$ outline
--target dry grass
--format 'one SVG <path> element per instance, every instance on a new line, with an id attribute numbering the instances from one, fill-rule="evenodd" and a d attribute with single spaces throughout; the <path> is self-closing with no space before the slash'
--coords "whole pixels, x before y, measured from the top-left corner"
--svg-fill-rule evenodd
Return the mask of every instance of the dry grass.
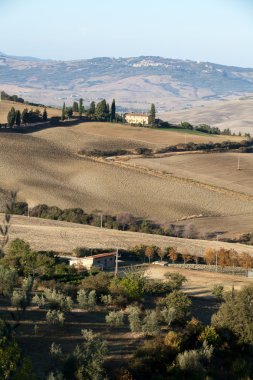
<path id="1" fill-rule="evenodd" d="M 220 142 L 229 139 L 238 141 L 237 140 L 241 138 L 235 137 L 205 135 L 191 134 L 191 131 L 184 133 L 175 131 L 137 127 L 123 124 L 105 123 L 89 122 L 91 123 L 83 123 L 77 126 L 65 128 L 57 128 L 49 129 L 34 133 L 33 135 L 47 140 L 47 141 L 59 143 L 75 152 L 80 149 L 85 148 L 94 148 L 107 150 L 115 148 L 134 148 L 139 146 L 148 147 L 155 149 L 180 143 L 189 142 L 194 142 L 199 143 L 212 141 L 213 142 Z"/>
<path id="2" fill-rule="evenodd" d="M 177 247 L 179 251 L 182 249 L 187 248 L 191 254 L 202 255 L 205 250 L 210 247 L 217 248 L 235 249 L 238 253 L 247 252 L 253 255 L 253 246 L 250 246 L 212 241 L 192 239 L 184 239 L 155 235 L 138 233 L 126 231 L 120 231 L 87 226 L 71 223 L 18 216 L 13 216 L 12 225 L 10 232 L 10 239 L 20 238 L 29 242 L 34 249 L 39 250 L 52 250 L 60 252 L 71 253 L 73 249 L 80 246 L 94 248 L 130 248 L 136 245 L 142 244 L 151 245 L 153 244 L 163 248 L 170 246 Z"/>
<path id="3" fill-rule="evenodd" d="M 79 157 L 76 153 L 82 146 L 95 147 L 121 146 L 123 140 L 126 146 L 137 144 L 136 134 L 140 134 L 138 143 L 145 144 L 166 145 L 173 135 L 178 135 L 182 139 L 182 135 L 175 132 L 159 131 L 113 124 L 95 123 L 88 123 L 75 127 L 54 128 L 37 132 L 31 135 L 22 135 L 1 133 L 0 148 L 0 178 L 1 188 L 5 190 L 18 190 L 20 199 L 25 200 L 32 206 L 41 203 L 58 206 L 62 208 L 73 207 L 80 207 L 89 212 L 95 209 L 100 209 L 106 212 L 115 213 L 127 211 L 136 216 L 155 219 L 161 222 L 174 221 L 200 214 L 207 216 L 236 215 L 248 213 L 253 213 L 253 201 L 242 199 L 233 194 L 226 194 L 207 187 L 202 187 L 192 182 L 178 180 L 174 178 L 165 178 L 108 163 L 98 162 Z"/>
<path id="4" fill-rule="evenodd" d="M 171 122 L 179 123 L 182 121 L 187 121 L 196 124 L 200 124 L 205 123 L 210 125 L 219 127 L 221 129 L 229 128 L 233 132 L 249 133 L 253 134 L 253 97 L 248 98 L 240 98 L 229 100 L 220 100 L 205 102 L 204 101 L 202 106 L 192 106 L 194 108 L 177 110 L 161 114 L 161 117 Z"/>
<path id="5" fill-rule="evenodd" d="M 192 296 L 203 297 L 209 296 L 210 298 L 213 287 L 218 284 L 224 286 L 224 290 L 227 291 L 231 290 L 233 285 L 236 290 L 239 290 L 243 287 L 253 283 L 253 279 L 241 276 L 217 273 L 213 273 L 207 272 L 190 270 L 178 268 L 165 268 L 152 265 L 147 271 L 147 277 L 155 279 L 165 279 L 164 274 L 168 272 L 173 273 L 180 273 L 187 278 L 187 282 L 184 284 L 183 289 L 184 292 Z"/>
<path id="6" fill-rule="evenodd" d="M 198 181 L 215 186 L 227 188 L 227 189 L 251 195 L 253 195 L 253 154 L 225 153 L 213 153 L 211 154 L 180 154 L 170 155 L 169 157 L 144 159 L 140 158 L 129 161 L 129 163 L 146 167 L 151 169 L 173 174 L 173 175 Z M 240 170 L 238 170 L 238 157 L 240 160 Z"/>
<path id="7" fill-rule="evenodd" d="M 25 108 L 32 109 L 30 108 L 36 109 L 38 108 L 42 113 L 44 108 L 40 107 L 35 107 L 28 105 L 20 103 L 8 101 L 0 101 L 0 123 L 7 123 L 7 115 L 11 108 L 12 107 L 13 107 L 17 110 L 19 110 L 22 112 Z M 47 112 L 49 117 L 54 116 L 60 116 L 61 114 L 61 110 L 53 108 L 47 108 Z"/>

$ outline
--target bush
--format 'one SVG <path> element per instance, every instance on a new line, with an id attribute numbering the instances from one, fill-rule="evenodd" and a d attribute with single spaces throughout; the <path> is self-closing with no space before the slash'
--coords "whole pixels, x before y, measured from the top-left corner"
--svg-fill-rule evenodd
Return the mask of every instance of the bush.
<path id="1" fill-rule="evenodd" d="M 182 353 L 178 354 L 177 358 L 177 362 L 179 367 L 182 371 L 190 372 L 202 370 L 203 368 L 201 362 L 202 357 L 201 353 L 197 350 L 188 350 L 190 351 L 185 351 Z"/>
<path id="2" fill-rule="evenodd" d="M 77 294 L 77 300 L 78 304 L 81 309 L 93 309 L 96 305 L 96 294 L 95 290 L 91 290 L 90 292 L 83 290 L 85 289 L 80 289 Z"/>
<path id="3" fill-rule="evenodd" d="M 231 293 L 225 295 L 225 302 L 221 304 L 221 305 L 217 313 L 213 315 L 212 320 L 212 326 L 218 329 L 221 333 L 226 332 L 226 337 L 229 332 L 232 340 L 236 337 L 239 343 L 246 344 L 253 344 L 253 315 L 252 311 L 253 299 L 253 286 L 251 285 L 246 287 L 239 291 L 235 291 Z"/>
<path id="4" fill-rule="evenodd" d="M 124 322 L 123 320 L 124 316 L 124 313 L 121 309 L 120 311 L 112 311 L 107 315 L 106 316 L 106 322 L 110 327 L 114 327 L 116 328 L 124 326 Z"/>
<path id="5" fill-rule="evenodd" d="M 158 320 L 156 312 L 153 310 L 147 310 L 144 317 L 143 322 L 142 330 L 145 334 L 146 335 L 155 335 L 158 333 L 159 329 Z"/>
<path id="6" fill-rule="evenodd" d="M 64 313 L 59 310 L 49 310 L 46 315 L 46 319 L 48 323 L 48 324 L 62 326 L 64 325 L 65 319 Z"/>
<path id="7" fill-rule="evenodd" d="M 12 293 L 17 279 L 17 275 L 16 271 L 12 268 L 5 268 L 4 266 L 0 266 L 0 294 L 2 294 L 4 296 L 10 296 Z"/>
<path id="8" fill-rule="evenodd" d="M 132 333 L 138 333 L 142 331 L 141 320 L 140 316 L 141 312 L 139 307 L 134 306 L 130 306 L 128 309 L 128 316 L 129 326 Z"/>
<path id="9" fill-rule="evenodd" d="M 46 298 L 46 303 L 50 309 L 54 310 L 65 311 L 67 312 L 71 310 L 73 306 L 73 302 L 70 296 L 65 296 L 65 295 L 54 290 L 46 289 L 44 292 L 45 300 Z"/>
<path id="10" fill-rule="evenodd" d="M 190 311 L 191 301 L 187 295 L 180 291 L 175 290 L 172 292 L 164 298 L 159 301 L 159 304 L 163 307 L 167 309 L 174 309 L 172 314 L 172 311 L 163 312 L 165 316 L 166 315 L 170 315 L 171 312 L 171 317 L 173 317 L 173 321 L 182 324 L 186 322 L 190 315 Z"/>

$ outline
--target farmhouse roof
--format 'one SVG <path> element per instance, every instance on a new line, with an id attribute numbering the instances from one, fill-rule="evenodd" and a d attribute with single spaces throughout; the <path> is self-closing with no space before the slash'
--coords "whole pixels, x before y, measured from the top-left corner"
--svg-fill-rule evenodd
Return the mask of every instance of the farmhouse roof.
<path id="1" fill-rule="evenodd" d="M 131 112 L 133 113 L 126 113 L 125 116 L 143 116 L 141 117 L 146 116 L 144 117 L 152 116 L 150 114 L 146 113 L 135 113 Z"/>
<path id="2" fill-rule="evenodd" d="M 96 255 L 84 256 L 79 257 L 73 256 L 64 256 L 64 258 L 66 258 L 70 260 L 79 260 L 81 261 L 85 259 L 97 259 L 106 257 L 115 256 L 116 254 L 116 252 L 108 252 L 110 253 L 94 254 Z"/>
<path id="3" fill-rule="evenodd" d="M 106 253 L 98 254 L 90 256 L 87 257 L 91 257 L 95 259 L 97 258 L 101 258 L 109 256 L 115 256 L 116 254 L 116 252 L 112 252 L 110 253 Z"/>

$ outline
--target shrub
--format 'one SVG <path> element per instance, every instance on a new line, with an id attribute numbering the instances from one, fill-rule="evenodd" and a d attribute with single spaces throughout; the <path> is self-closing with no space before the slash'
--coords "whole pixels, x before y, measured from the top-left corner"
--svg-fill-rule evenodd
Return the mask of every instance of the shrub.
<path id="1" fill-rule="evenodd" d="M 115 328 L 124 326 L 124 322 L 123 320 L 124 316 L 124 312 L 121 310 L 119 311 L 112 311 L 107 315 L 106 316 L 106 323 L 111 327 L 115 327 Z"/>
<path id="2" fill-rule="evenodd" d="M 62 326 L 64 325 L 65 319 L 64 313 L 59 310 L 49 310 L 46 315 L 46 319 L 48 323 L 48 324 Z"/>
<path id="3" fill-rule="evenodd" d="M 213 286 L 212 293 L 213 296 L 219 299 L 222 299 L 224 294 L 223 295 L 224 291 L 224 287 L 221 285 L 217 285 L 217 284 Z"/>
<path id="4" fill-rule="evenodd" d="M 187 295 L 180 291 L 176 290 L 172 292 L 164 298 L 159 301 L 160 305 L 165 307 L 165 308 L 169 309 L 173 308 L 174 309 L 173 314 L 173 321 L 180 323 L 185 323 L 187 319 L 188 319 L 190 315 L 190 311 L 191 301 Z M 165 312 L 164 310 L 164 314 L 165 316 Z M 169 311 L 168 314 L 169 316 Z"/>
<path id="5" fill-rule="evenodd" d="M 197 350 L 188 350 L 190 351 L 185 351 L 182 353 L 178 354 L 177 358 L 177 362 L 180 369 L 187 372 L 199 371 L 203 368 L 201 362 L 202 357 L 201 353 Z"/>
<path id="6" fill-rule="evenodd" d="M 96 294 L 95 290 L 90 291 L 85 291 L 84 289 L 80 289 L 77 294 L 77 300 L 78 304 L 81 309 L 91 309 L 95 307 L 96 305 Z"/>
<path id="7" fill-rule="evenodd" d="M 108 295 L 104 294 L 106 295 L 101 295 L 100 299 L 102 303 L 108 307 L 109 306 L 113 304 L 113 300 L 111 295 L 109 293 Z"/>
<path id="8" fill-rule="evenodd" d="M 139 307 L 134 306 L 130 306 L 128 309 L 128 316 L 129 326 L 132 333 L 137 333 L 142 331 L 141 321 L 140 316 L 141 312 Z"/>
<path id="9" fill-rule="evenodd" d="M 65 295 L 55 290 L 46 289 L 44 293 L 44 294 L 46 301 L 47 304 L 49 308 L 55 310 L 66 311 L 66 312 L 71 310 L 73 306 L 73 302 L 70 296 L 65 296 Z"/>
<path id="10" fill-rule="evenodd" d="M 232 339 L 234 335 L 240 343 L 253 344 L 253 315 L 252 311 L 253 299 L 253 286 L 251 285 L 246 287 L 239 291 L 235 291 L 231 293 L 225 295 L 225 302 L 221 304 L 221 305 L 217 313 L 213 315 L 212 320 L 212 326 L 222 331 L 226 331 L 232 333 Z"/>
<path id="11" fill-rule="evenodd" d="M 16 271 L 12 268 L 10 268 L 10 269 L 3 266 L 0 266 L 0 294 L 2 294 L 4 296 L 10 296 L 12 293 L 17 279 L 17 275 Z"/>
<path id="12" fill-rule="evenodd" d="M 211 326 L 207 326 L 202 332 L 198 338 L 199 341 L 203 343 L 204 342 L 205 342 L 209 345 L 211 345 L 215 347 L 218 347 L 221 341 L 220 337 L 215 328 Z"/>
<path id="13" fill-rule="evenodd" d="M 142 331 L 147 335 L 154 335 L 158 333 L 159 329 L 158 320 L 156 312 L 153 310 L 147 310 L 144 318 L 143 321 Z"/>

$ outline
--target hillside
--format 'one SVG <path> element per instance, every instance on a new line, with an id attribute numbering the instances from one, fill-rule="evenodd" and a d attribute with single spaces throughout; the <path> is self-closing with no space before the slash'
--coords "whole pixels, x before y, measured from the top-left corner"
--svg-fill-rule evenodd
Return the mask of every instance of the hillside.
<path id="1" fill-rule="evenodd" d="M 110 213 L 129 212 L 135 216 L 153 219 L 165 223 L 172 222 L 202 214 L 205 217 L 243 215 L 253 213 L 253 199 L 236 192 L 225 191 L 217 187 L 212 187 L 182 178 L 162 176 L 152 172 L 143 171 L 133 167 L 127 167 L 109 162 L 95 161 L 78 155 L 78 150 L 82 148 L 90 148 L 108 149 L 119 147 L 151 146 L 153 148 L 169 143 L 175 143 L 176 139 L 184 141 L 186 136 L 181 133 L 140 128 L 114 124 L 96 123 L 84 123 L 74 127 L 65 127 L 51 128 L 27 135 L 0 133 L 0 181 L 2 190 L 18 190 L 19 199 L 27 201 L 31 207 L 40 203 L 45 203 L 49 205 L 56 205 L 62 208 L 75 207 L 80 207 L 89 212 L 97 209 Z M 189 141 L 199 141 L 203 136 L 188 135 Z M 221 140 L 222 136 L 212 138 Z M 207 136 L 208 141 L 213 137 Z"/>
<path id="2" fill-rule="evenodd" d="M 207 62 L 199 62 L 158 57 L 152 57 L 108 58 L 104 57 L 85 60 L 66 61 L 41 60 L 30 58 L 13 57 L 0 53 L 0 88 L 11 94 L 15 93 L 35 102 L 46 104 L 62 104 L 64 100 L 70 102 L 77 98 L 82 97 L 86 103 L 103 98 L 109 99 L 116 98 L 117 104 L 121 106 L 120 110 L 148 110 L 151 102 L 155 102 L 159 112 L 168 111 L 174 108 L 185 107 L 190 107 L 194 104 L 202 104 L 214 99 L 222 99 L 247 95 L 253 93 L 253 69 L 226 66 Z"/>
<path id="3" fill-rule="evenodd" d="M 212 241 L 202 240 L 176 238 L 125 231 L 121 231 L 97 228 L 98 227 L 87 226 L 71 223 L 19 216 L 14 216 L 12 220 L 12 226 L 10 232 L 10 239 L 20 238 L 28 241 L 33 249 L 42 250 L 53 250 L 64 253 L 71 253 L 75 247 L 106 248 L 116 248 L 127 249 L 139 244 L 156 245 L 163 248 L 170 246 L 177 247 L 179 251 L 182 249 L 187 248 L 191 254 L 197 254 L 202 255 L 208 247 L 217 248 L 235 249 L 238 253 L 247 252 L 253 255 L 253 246 Z"/>
<path id="4" fill-rule="evenodd" d="M 36 107 L 25 104 L 9 101 L 0 101 L 0 123 L 7 123 L 7 115 L 11 108 L 12 107 L 13 107 L 17 110 L 19 110 L 22 112 L 24 108 L 33 109 L 35 109 L 34 110 L 38 108 L 41 112 L 42 113 L 43 112 L 43 108 L 41 107 Z M 47 109 L 48 117 L 56 116 L 60 116 L 61 114 L 61 110 L 54 108 L 48 107 Z"/>
<path id="5" fill-rule="evenodd" d="M 161 113 L 160 117 L 173 123 L 179 123 L 182 121 L 187 121 L 193 124 L 201 124 L 205 123 L 221 129 L 229 128 L 234 133 L 242 132 L 242 134 L 247 133 L 253 134 L 253 96 L 249 97 L 246 97 L 229 100 L 210 101 L 199 106 L 193 106 L 192 108 L 186 109 L 174 110 L 169 112 Z"/>

